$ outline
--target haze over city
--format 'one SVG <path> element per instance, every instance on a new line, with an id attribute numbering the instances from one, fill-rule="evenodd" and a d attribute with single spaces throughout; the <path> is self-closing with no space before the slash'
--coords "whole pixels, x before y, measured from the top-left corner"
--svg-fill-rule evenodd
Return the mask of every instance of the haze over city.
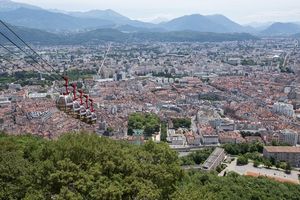
<path id="1" fill-rule="evenodd" d="M 113 0 L 107 1 L 89 0 L 88 2 L 83 0 L 49 0 L 45 1 L 35 0 L 19 0 L 19 2 L 28 3 L 42 7 L 46 9 L 55 9 L 71 11 L 84 11 L 98 9 L 112 9 L 133 19 L 138 19 L 144 21 L 151 21 L 158 18 L 171 20 L 170 19 L 184 15 L 197 13 L 205 15 L 212 14 L 222 14 L 242 24 L 245 24 L 253 22 L 260 22 L 279 21 L 284 22 L 289 21 L 294 22 L 300 19 L 300 0 L 185 0 L 187 1 L 179 0 Z"/>

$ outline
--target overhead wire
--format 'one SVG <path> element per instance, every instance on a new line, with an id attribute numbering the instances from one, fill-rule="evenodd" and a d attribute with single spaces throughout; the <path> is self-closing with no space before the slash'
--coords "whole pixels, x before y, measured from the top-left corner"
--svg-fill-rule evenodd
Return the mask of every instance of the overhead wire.
<path id="1" fill-rule="evenodd" d="M 58 75 L 62 78 L 65 78 L 62 76 L 57 72 L 56 71 L 52 65 L 51 65 L 44 59 L 32 48 L 17 34 L 5 23 L 0 19 L 0 23 L 2 24 L 15 36 L 26 46 L 39 58 L 48 66 Z M 48 73 L 51 78 L 58 80 L 55 76 L 51 76 L 51 71 L 50 71 L 47 69 L 41 64 L 39 62 L 36 58 L 31 55 L 33 54 L 29 54 L 24 50 L 17 44 L 11 39 L 2 32 L 0 30 L 0 35 L 1 35 L 22 52 L 30 58 L 44 70 Z M 1 44 L 0 45 L 0 46 L 7 50 L 9 52 L 15 55 L 15 53 L 13 52 L 8 48 Z M 39 71 L 40 71 L 38 68 L 31 63 L 28 63 L 32 66 Z M 59 93 L 61 92 L 54 88 L 53 89 L 59 92 Z M 109 50 L 110 49 L 108 49 L 107 54 Z"/>
<path id="2" fill-rule="evenodd" d="M 0 35 L 1 35 L 5 38 L 12 44 L 15 46 L 27 56 L 33 60 L 35 62 L 50 75 L 52 78 L 53 79 L 60 80 L 58 79 L 54 76 L 51 76 L 51 72 L 52 71 L 50 71 L 43 66 L 43 65 L 39 63 L 40 62 L 36 60 L 33 56 L 29 54 L 13 41 L 8 37 L 0 31 Z M 38 71 L 42 71 L 41 70 L 34 66 L 35 70 L 36 68 Z M 30 63 L 32 67 L 33 66 L 30 62 L 29 65 Z M 5 48 L 6 50 L 9 48 Z M 12 51 L 9 52 L 12 53 Z M 5 45 L 0 45 L 3 46 Z"/>
<path id="3" fill-rule="evenodd" d="M 29 45 L 17 34 L 4 22 L 0 19 L 0 23 L 2 24 L 22 42 L 26 46 L 38 57 L 57 74 L 60 76 L 60 74 L 56 72 L 56 71 L 52 65 L 50 64 L 43 58 Z"/>
<path id="4" fill-rule="evenodd" d="M 17 65 L 11 61 L 3 56 L 0 56 L 0 59 L 3 60 L 4 60 L 9 63 L 13 65 Z"/>
<path id="5" fill-rule="evenodd" d="M 13 55 L 16 55 L 16 53 L 15 53 L 8 48 L 4 46 L 4 45 L 0 43 L 0 47 L 4 48 L 6 50 Z M 39 72 L 41 72 L 41 70 L 33 64 L 31 62 L 27 62 L 27 64 L 28 64 L 38 71 Z M 54 81 L 58 80 L 56 79 L 52 76 L 48 73 L 50 72 L 47 72 L 47 74 L 49 77 L 50 78 Z M 9 63 L 14 64 L 12 62 Z"/>

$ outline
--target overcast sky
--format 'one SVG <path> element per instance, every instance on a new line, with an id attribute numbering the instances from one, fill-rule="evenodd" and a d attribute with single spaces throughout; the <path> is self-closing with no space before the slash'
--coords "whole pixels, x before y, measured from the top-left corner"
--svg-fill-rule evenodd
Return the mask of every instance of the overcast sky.
<path id="1" fill-rule="evenodd" d="M 84 11 L 94 9 L 112 9 L 133 19 L 148 21 L 158 18 L 166 18 L 171 19 L 179 16 L 196 13 L 201 14 L 221 14 L 225 15 L 233 20 L 243 24 L 256 21 L 257 22 L 280 21 L 284 22 L 287 21 L 300 21 L 300 0 L 15 0 L 17 1 L 36 5 L 45 8 L 58 9 L 71 11 Z"/>

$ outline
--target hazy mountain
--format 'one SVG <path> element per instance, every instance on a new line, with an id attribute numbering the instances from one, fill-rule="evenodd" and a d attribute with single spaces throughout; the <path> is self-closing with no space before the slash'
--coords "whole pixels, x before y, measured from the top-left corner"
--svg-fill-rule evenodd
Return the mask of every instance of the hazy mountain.
<path id="1" fill-rule="evenodd" d="M 161 24 L 163 27 L 169 30 L 176 31 L 189 30 L 193 31 L 206 32 L 226 33 L 233 32 L 243 32 L 250 31 L 250 29 L 242 26 L 237 23 L 234 22 L 226 17 L 222 15 L 213 15 L 205 16 L 197 14 L 193 14 L 195 15 L 188 15 L 174 19 L 166 23 Z"/>
<path id="2" fill-rule="evenodd" d="M 226 28 L 225 32 L 242 32 L 246 30 L 246 28 L 239 24 L 222 15 L 209 15 L 204 17 L 208 18 L 211 21 L 215 23 L 215 24 L 219 24 L 219 25 L 224 27 Z"/>
<path id="3" fill-rule="evenodd" d="M 278 23 L 274 23 L 266 29 L 261 32 L 261 34 L 266 35 L 290 35 L 298 33 L 300 33 L 300 25 L 293 23 L 284 23 L 276 22 Z"/>
<path id="4" fill-rule="evenodd" d="M 273 24 L 275 22 L 251 22 L 253 23 L 249 23 L 244 26 L 249 26 L 254 28 L 258 30 L 262 30 L 261 31 L 267 28 Z"/>
<path id="5" fill-rule="evenodd" d="M 164 23 L 168 21 L 170 21 L 166 18 L 162 17 L 157 17 L 159 18 L 156 18 L 150 21 L 150 23 L 157 24 Z"/>
<path id="6" fill-rule="evenodd" d="M 175 31 L 194 31 L 203 32 L 226 33 L 231 33 L 235 32 L 240 33 L 245 32 L 250 33 L 254 33 L 258 32 L 264 35 L 290 35 L 300 32 L 300 25 L 293 23 L 275 23 L 270 26 L 264 27 L 268 24 L 254 28 L 243 26 L 222 15 L 211 15 L 205 16 L 198 14 L 183 16 L 170 21 L 157 24 L 133 20 L 112 10 L 93 10 L 85 12 L 70 12 L 58 10 L 45 10 L 41 8 L 27 4 L 19 3 L 8 0 L 0 0 L 0 19 L 8 22 L 13 25 L 26 27 L 49 31 L 52 32 L 81 32 L 103 28 L 114 29 L 125 32 L 152 32 Z"/>
<path id="7" fill-rule="evenodd" d="M 107 10 L 93 10 L 86 12 L 69 12 L 58 10 L 44 10 L 44 9 L 26 4 L 19 3 L 7 0 L 0 0 L 0 18 L 14 25 L 40 29 L 53 32 L 70 31 L 77 31 L 90 30 L 100 28 L 110 28 L 122 26 L 127 25 L 144 28 L 153 28 L 156 26 L 154 24 L 133 20 L 114 11 L 109 9 Z"/>
<path id="8" fill-rule="evenodd" d="M 9 23 L 14 25 L 27 27 L 50 31 L 72 31 L 86 29 L 106 27 L 111 27 L 115 24 L 112 22 L 107 20 L 93 19 L 86 19 L 74 17 L 65 14 L 59 13 L 50 12 L 45 10 L 40 9 L 40 10 L 25 8 L 20 8 L 10 11 L 0 12 L 0 18 L 5 21 Z"/>
<path id="9" fill-rule="evenodd" d="M 57 44 L 61 41 L 63 41 L 63 36 L 36 29 L 27 28 L 23 27 L 19 27 L 13 26 L 8 24 L 8 26 L 17 33 L 20 37 L 26 41 L 26 42 L 31 43 L 40 44 L 38 43 L 45 44 Z M 21 44 L 11 32 L 6 29 L 1 29 L 2 34 L 3 33 L 10 38 L 15 42 L 18 44 Z M 2 44 L 5 43 L 10 43 L 4 37 L 0 37 L 0 41 Z"/>
<path id="10" fill-rule="evenodd" d="M 182 17 L 176 18 L 168 22 L 161 24 L 162 26 L 163 27 L 169 30 L 174 31 L 178 31 L 187 30 L 191 31 L 208 32 L 223 32 L 223 31 L 225 27 L 219 25 L 214 23 L 210 20 L 204 16 L 197 14 L 193 14 L 195 15 L 187 15 Z"/>
<path id="11" fill-rule="evenodd" d="M 51 33 L 44 31 L 22 27 L 11 26 L 14 31 L 19 35 L 26 41 L 30 43 L 54 45 L 59 44 L 71 44 L 69 45 L 78 44 L 91 43 L 96 44 L 105 41 L 125 42 L 128 41 L 148 41 L 171 42 L 212 42 L 229 41 L 252 40 L 259 39 L 249 34 L 239 33 L 230 34 L 224 33 L 204 33 L 188 31 L 166 32 L 146 32 L 126 33 L 119 31 L 115 29 L 99 29 L 85 32 L 81 33 L 66 34 L 57 34 Z M 10 34 L 9 31 L 4 31 L 4 33 L 16 41 L 15 37 Z M 0 37 L 0 43 L 8 42 L 4 38 Z"/>
<path id="12" fill-rule="evenodd" d="M 145 28 L 155 28 L 155 25 L 151 23 L 144 22 L 136 20 L 131 20 L 131 19 L 116 12 L 110 9 L 106 10 L 93 10 L 86 12 L 71 12 L 69 13 L 71 16 L 89 19 L 97 19 L 106 20 L 110 21 L 114 23 L 118 29 L 123 29 L 118 27 L 122 26 L 121 27 L 125 26 L 129 25 L 128 26 L 132 27 L 132 30 L 136 29 Z"/>
<path id="13" fill-rule="evenodd" d="M 300 33 L 296 34 L 294 34 L 293 37 L 298 38 L 300 39 Z"/>
<path id="14" fill-rule="evenodd" d="M 10 11 L 15 10 L 21 8 L 38 9 L 42 9 L 40 8 L 39 7 L 27 4 L 15 2 L 8 0 L 0 0 L 0 11 Z"/>
<path id="15" fill-rule="evenodd" d="M 83 18 L 88 18 L 103 19 L 111 21 L 117 23 L 121 23 L 119 24 L 130 21 L 130 19 L 129 18 L 118 13 L 110 9 L 107 10 L 93 10 L 85 12 L 70 12 L 68 13 L 72 16 Z"/>

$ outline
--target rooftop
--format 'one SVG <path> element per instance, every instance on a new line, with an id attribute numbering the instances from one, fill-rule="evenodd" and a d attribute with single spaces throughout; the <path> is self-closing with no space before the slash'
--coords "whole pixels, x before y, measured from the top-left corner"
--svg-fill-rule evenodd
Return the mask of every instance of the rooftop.
<path id="1" fill-rule="evenodd" d="M 266 146 L 264 147 L 266 151 L 273 153 L 279 152 L 288 153 L 300 153 L 300 147 L 296 147 L 282 146 Z"/>

